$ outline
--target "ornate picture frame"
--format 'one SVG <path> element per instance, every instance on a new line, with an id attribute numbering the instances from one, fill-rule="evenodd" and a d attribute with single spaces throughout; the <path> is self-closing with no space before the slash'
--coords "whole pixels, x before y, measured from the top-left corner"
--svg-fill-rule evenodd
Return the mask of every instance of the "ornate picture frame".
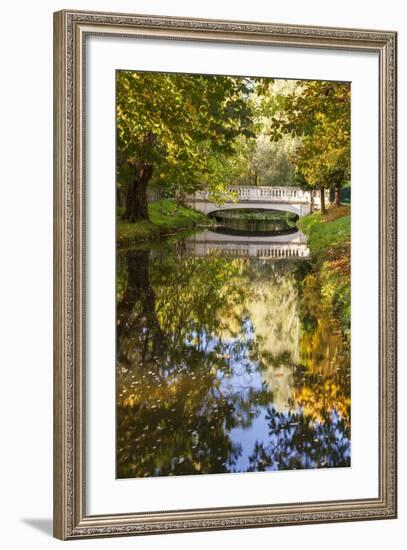
<path id="1" fill-rule="evenodd" d="M 333 28 L 121 14 L 64 10 L 54 14 L 54 536 L 62 539 L 262 527 L 285 525 L 395 518 L 397 513 L 396 374 L 396 137 L 396 33 L 388 31 Z M 154 512 L 118 513 L 91 515 L 87 513 L 86 476 L 86 399 L 86 347 L 87 335 L 86 312 L 86 181 L 85 112 L 86 38 L 93 36 L 139 37 L 169 40 L 311 48 L 346 51 L 371 52 L 378 55 L 379 71 L 378 93 L 379 97 L 379 197 L 378 206 L 379 230 L 378 347 L 379 364 L 378 397 L 378 494 L 376 498 L 320 501 L 303 503 L 275 504 L 204 508 Z"/>

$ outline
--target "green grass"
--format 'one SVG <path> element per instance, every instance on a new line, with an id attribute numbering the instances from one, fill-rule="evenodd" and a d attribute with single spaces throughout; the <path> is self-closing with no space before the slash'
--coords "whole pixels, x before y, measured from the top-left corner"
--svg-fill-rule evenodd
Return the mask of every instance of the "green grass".
<path id="1" fill-rule="evenodd" d="M 336 207 L 332 206 L 324 216 L 319 213 L 312 214 L 299 219 L 297 225 L 302 232 L 307 236 L 309 248 L 313 257 L 320 260 L 329 259 L 343 248 L 348 248 L 350 241 L 351 224 L 350 223 L 350 208 L 347 206 Z"/>
<path id="2" fill-rule="evenodd" d="M 131 223 L 118 219 L 117 224 L 117 241 L 119 246 L 124 246 L 142 241 L 149 241 L 158 239 L 163 236 L 170 235 L 178 231 L 190 229 L 199 225 L 210 225 L 211 221 L 204 215 L 192 209 L 182 206 L 176 207 L 175 201 L 168 199 L 164 199 L 149 204 L 149 212 L 150 222 L 146 221 L 142 221 Z M 118 213 L 119 217 L 121 213 L 119 209 Z"/>

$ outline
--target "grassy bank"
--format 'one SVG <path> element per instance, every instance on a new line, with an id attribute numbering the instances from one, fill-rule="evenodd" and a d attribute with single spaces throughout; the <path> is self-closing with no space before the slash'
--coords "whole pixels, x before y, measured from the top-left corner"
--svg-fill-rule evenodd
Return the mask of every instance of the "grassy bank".
<path id="1" fill-rule="evenodd" d="M 350 241 L 350 206 L 343 205 L 339 207 L 332 206 L 324 216 L 319 213 L 312 214 L 299 219 L 297 224 L 301 231 L 307 236 L 312 257 L 318 261 L 330 260 L 331 258 L 341 256 L 345 250 L 347 251 Z"/>
<path id="2" fill-rule="evenodd" d="M 349 341 L 350 337 L 350 207 L 345 205 L 340 207 L 331 207 L 324 216 L 319 212 L 302 218 L 296 223 L 301 231 L 307 236 L 312 260 L 312 270 L 304 279 L 302 284 L 304 295 L 312 295 L 318 299 L 311 301 L 314 311 L 318 303 L 323 310 L 317 315 L 327 315 L 338 320 L 342 332 Z"/>
<path id="3" fill-rule="evenodd" d="M 149 241 L 157 239 L 163 236 L 170 235 L 178 231 L 190 229 L 198 225 L 209 225 L 210 222 L 206 216 L 192 209 L 182 206 L 176 207 L 175 202 L 169 199 L 164 199 L 149 204 L 149 212 L 150 222 L 146 221 L 142 221 L 131 223 L 118 219 L 117 226 L 117 242 L 118 246 L 125 246 L 143 241 Z M 119 216 L 122 213 L 118 212 Z"/>

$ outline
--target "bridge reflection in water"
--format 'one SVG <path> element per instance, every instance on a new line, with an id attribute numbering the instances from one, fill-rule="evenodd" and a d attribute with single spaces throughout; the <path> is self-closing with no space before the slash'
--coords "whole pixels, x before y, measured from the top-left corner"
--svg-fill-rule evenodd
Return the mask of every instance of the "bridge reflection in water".
<path id="1" fill-rule="evenodd" d="M 206 229 L 196 233 L 185 240 L 186 249 L 192 255 L 202 257 L 215 252 L 219 252 L 225 255 L 236 257 L 256 257 L 260 259 L 268 259 L 272 260 L 287 259 L 306 259 L 310 256 L 305 235 L 299 231 L 283 235 L 261 236 L 256 235 L 250 236 L 235 235 L 227 234 Z"/>

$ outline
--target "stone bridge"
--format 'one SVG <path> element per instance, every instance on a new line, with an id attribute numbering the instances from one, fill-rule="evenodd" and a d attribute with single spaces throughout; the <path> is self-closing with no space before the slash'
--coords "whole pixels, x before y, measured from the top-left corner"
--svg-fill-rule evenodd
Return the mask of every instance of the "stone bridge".
<path id="1" fill-rule="evenodd" d="M 301 217 L 311 212 L 311 204 L 315 209 L 320 209 L 320 199 L 319 195 L 312 191 L 302 189 L 298 187 L 278 187 L 256 186 L 233 186 L 228 188 L 228 192 L 231 197 L 224 202 L 217 204 L 209 200 L 208 193 L 204 192 L 198 192 L 193 196 L 189 197 L 186 202 L 191 207 L 207 215 L 217 211 L 243 208 L 246 209 L 258 209 L 275 210 L 294 213 Z M 329 202 L 329 190 L 326 190 L 325 198 L 327 205 Z"/>

